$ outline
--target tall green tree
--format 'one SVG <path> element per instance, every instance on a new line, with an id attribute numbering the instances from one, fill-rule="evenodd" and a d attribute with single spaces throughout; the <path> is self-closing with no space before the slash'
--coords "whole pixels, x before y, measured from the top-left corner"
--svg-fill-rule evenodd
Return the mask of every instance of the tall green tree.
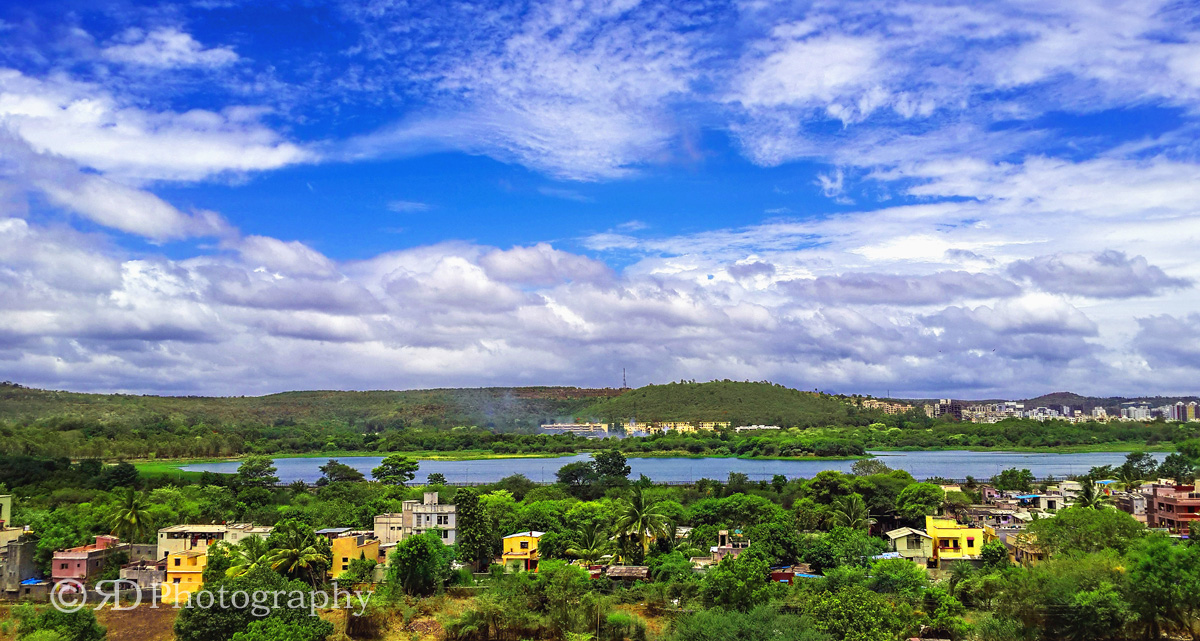
<path id="1" fill-rule="evenodd" d="M 322 477 L 317 482 L 318 485 L 324 485 L 341 482 L 357 482 L 365 480 L 364 474 L 356 469 L 335 459 L 330 459 L 327 464 L 319 467 L 319 469 L 322 473 Z"/>
<path id="2" fill-rule="evenodd" d="M 916 522 L 923 522 L 925 516 L 936 514 L 942 506 L 945 500 L 945 492 L 938 486 L 931 483 L 914 483 L 904 488 L 900 493 L 897 499 L 897 511 L 903 518 Z"/>
<path id="3" fill-rule="evenodd" d="M 587 565 L 591 565 L 611 556 L 612 544 L 607 529 L 597 524 L 585 524 L 583 528 L 573 536 L 573 545 L 565 551 L 567 555 L 579 559 Z"/>
<path id="4" fill-rule="evenodd" d="M 245 458 L 237 470 L 236 477 L 238 485 L 244 488 L 264 488 L 276 485 L 279 481 L 277 470 L 271 458 L 261 455 L 250 455 Z"/>
<path id="5" fill-rule="evenodd" d="M 419 463 L 409 458 L 399 454 L 391 454 L 383 459 L 380 465 L 372 470 L 372 477 L 386 485 L 403 486 L 414 479 L 419 467 Z"/>
<path id="6" fill-rule="evenodd" d="M 148 540 L 149 536 L 154 530 L 154 520 L 149 511 L 149 506 L 146 495 L 138 492 L 131 488 L 126 488 L 122 494 L 117 510 L 111 518 L 112 534 L 123 540 L 133 542 L 140 542 Z"/>
<path id="7" fill-rule="evenodd" d="M 396 546 L 389 559 L 386 582 L 393 598 L 401 593 L 411 596 L 427 596 L 433 594 L 442 588 L 450 576 L 450 564 L 453 557 L 453 551 L 442 543 L 440 538 L 434 532 L 427 532 L 409 537 Z"/>
<path id="8" fill-rule="evenodd" d="M 261 563 L 265 563 L 272 551 L 266 539 L 255 536 L 246 536 L 229 548 L 230 566 L 226 571 L 226 576 L 231 577 L 242 576 L 255 568 Z"/>
<path id="9" fill-rule="evenodd" d="M 495 542 L 499 541 L 499 534 L 494 531 L 476 492 L 468 488 L 461 488 L 456 491 L 454 498 L 457 524 L 456 544 L 460 561 L 473 567 L 477 570 L 486 569 L 496 554 L 496 546 Z"/>
<path id="10" fill-rule="evenodd" d="M 992 478 L 992 483 L 995 488 L 1004 491 L 1011 491 L 1028 492 L 1032 490 L 1032 484 L 1035 478 L 1032 472 L 1027 469 L 1010 468 L 1004 470 Z"/>
<path id="11" fill-rule="evenodd" d="M 769 602 L 773 586 L 770 583 L 768 559 L 752 552 L 751 548 L 736 556 L 730 555 L 723 557 L 718 565 L 709 569 L 704 577 L 701 592 L 706 605 L 745 612 L 755 607 Z"/>
<path id="12" fill-rule="evenodd" d="M 288 519 L 276 525 L 268 540 L 268 545 L 272 550 L 265 556 L 265 563 L 277 572 L 289 578 L 301 580 L 315 586 L 323 582 L 325 574 L 331 563 L 331 554 L 328 541 L 316 536 L 312 527 L 305 522 L 294 519 Z"/>
<path id="13" fill-rule="evenodd" d="M 641 486 L 635 486 L 626 499 L 622 501 L 618 509 L 615 527 L 620 534 L 635 536 L 640 543 L 644 554 L 647 549 L 651 538 L 674 536 L 662 502 L 650 498 Z"/>
<path id="14" fill-rule="evenodd" d="M 1074 506 L 1082 508 L 1102 509 L 1108 506 L 1112 503 L 1112 497 L 1097 489 L 1095 482 L 1089 478 L 1081 480 L 1081 490 L 1075 499 Z"/>
<path id="15" fill-rule="evenodd" d="M 844 497 L 835 502 L 829 519 L 835 527 L 845 527 L 853 529 L 867 529 L 875 521 L 870 517 L 868 507 L 860 494 L 854 494 Z"/>

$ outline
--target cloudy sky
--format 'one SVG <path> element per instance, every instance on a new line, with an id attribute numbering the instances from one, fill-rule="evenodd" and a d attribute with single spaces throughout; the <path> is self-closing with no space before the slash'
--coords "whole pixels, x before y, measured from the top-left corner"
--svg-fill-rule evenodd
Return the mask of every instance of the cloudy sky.
<path id="1" fill-rule="evenodd" d="M 0 378 L 35 386 L 93 391 L 247 394 L 310 388 L 364 389 L 527 384 L 618 386 L 625 367 L 632 385 L 683 379 L 767 379 L 801 388 L 895 396 L 1017 397 L 1062 390 L 1101 395 L 1197 393 L 1200 359 L 1200 7 L 1191 2 L 843 2 L 569 1 L 480 3 L 386 0 L 356 2 L 197 0 L 191 3 L 80 0 L 0 5 Z"/>

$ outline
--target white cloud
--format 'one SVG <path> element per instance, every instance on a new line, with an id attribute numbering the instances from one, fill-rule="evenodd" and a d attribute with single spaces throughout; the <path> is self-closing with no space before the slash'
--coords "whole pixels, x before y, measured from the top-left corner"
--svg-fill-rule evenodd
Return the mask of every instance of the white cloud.
<path id="1" fill-rule="evenodd" d="M 114 62 L 166 69 L 182 67 L 220 67 L 235 63 L 240 59 L 231 47 L 216 47 L 206 49 L 189 34 L 174 27 L 163 27 L 147 32 L 135 28 L 127 30 L 117 39 L 119 43 L 108 46 L 100 51 L 103 57 Z"/>
<path id="2" fill-rule="evenodd" d="M 417 201 L 401 200 L 393 200 L 388 203 L 387 207 L 390 211 L 398 213 L 409 213 L 427 211 L 432 208 L 429 204 Z"/>
<path id="3" fill-rule="evenodd" d="M 158 180 L 197 180 L 223 173 L 272 169 L 317 159 L 314 153 L 291 143 L 258 122 L 263 110 L 233 106 L 218 112 L 195 109 L 186 112 L 152 111 L 125 104 L 103 88 L 58 76 L 45 79 L 32 78 L 12 69 L 0 69 L 0 126 L 22 138 L 38 152 L 62 156 L 116 179 L 131 181 Z"/>

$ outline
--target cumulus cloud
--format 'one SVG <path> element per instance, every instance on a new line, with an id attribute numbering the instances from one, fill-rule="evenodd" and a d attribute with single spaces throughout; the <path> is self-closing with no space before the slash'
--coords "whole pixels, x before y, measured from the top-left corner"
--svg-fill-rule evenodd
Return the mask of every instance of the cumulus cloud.
<path id="1" fill-rule="evenodd" d="M 117 62 L 164 69 L 182 67 L 219 67 L 238 62 L 239 56 L 229 47 L 205 48 L 189 34 L 174 27 L 163 27 L 147 32 L 132 27 L 118 37 L 116 43 L 102 49 L 101 53 L 104 58 Z"/>
<path id="2" fill-rule="evenodd" d="M 610 279 L 613 273 L 604 263 L 581 256 L 555 249 L 546 243 L 539 243 L 531 247 L 517 247 L 507 250 L 497 250 L 483 255 L 479 262 L 491 277 L 503 281 L 536 285 L 546 285 L 566 281 L 601 282 Z"/>
<path id="3" fill-rule="evenodd" d="M 1096 253 L 1083 253 L 1057 254 L 1016 261 L 1008 265 L 1008 272 L 1015 277 L 1028 280 L 1045 291 L 1101 298 L 1125 298 L 1137 296 L 1150 296 L 1165 290 L 1190 287 L 1192 283 L 1186 279 L 1170 277 L 1159 268 L 1150 264 L 1143 256 L 1127 257 L 1125 253 L 1113 249 Z"/>
<path id="4" fill-rule="evenodd" d="M 263 109 L 232 106 L 218 112 L 198 109 L 183 112 L 147 110 L 124 102 L 104 88 L 59 75 L 46 78 L 33 78 L 13 69 L 0 69 L 0 126 L 28 143 L 36 152 L 57 155 L 104 173 L 107 177 L 132 181 L 157 180 L 197 180 L 223 173 L 272 169 L 316 159 L 316 155 L 259 123 Z"/>
<path id="5" fill-rule="evenodd" d="M 853 273 L 809 279 L 784 281 L 778 284 L 790 295 L 799 298 L 812 298 L 823 302 L 840 303 L 902 305 L 925 305 L 951 302 L 964 299 L 986 299 L 1015 296 L 1021 291 L 1014 283 L 993 275 L 952 271 L 935 273 L 925 276 L 905 276 L 885 274 Z"/>

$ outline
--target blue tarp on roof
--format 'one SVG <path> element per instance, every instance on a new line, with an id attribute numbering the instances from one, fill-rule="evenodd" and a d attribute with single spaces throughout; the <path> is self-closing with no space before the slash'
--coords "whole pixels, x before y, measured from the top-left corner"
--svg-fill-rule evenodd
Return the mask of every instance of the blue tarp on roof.
<path id="1" fill-rule="evenodd" d="M 1030 499 L 1039 498 L 1040 496 L 1041 495 L 1033 494 L 1029 494 L 1027 495 L 1019 495 L 1015 496 L 1015 498 L 1024 500 L 1026 499 Z"/>
<path id="2" fill-rule="evenodd" d="M 42 583 L 43 579 L 31 578 L 21 581 L 20 585 L 36 585 Z"/>

